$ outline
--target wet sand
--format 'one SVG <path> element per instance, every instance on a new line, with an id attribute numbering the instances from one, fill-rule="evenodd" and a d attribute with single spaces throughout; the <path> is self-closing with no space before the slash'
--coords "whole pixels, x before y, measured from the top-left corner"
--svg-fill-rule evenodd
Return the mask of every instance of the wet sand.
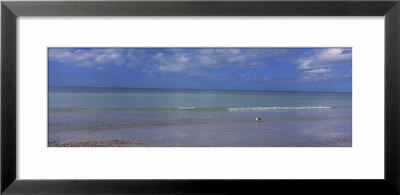
<path id="1" fill-rule="evenodd" d="M 110 140 L 90 141 L 73 141 L 69 142 L 61 143 L 57 141 L 49 141 L 48 146 L 49 147 L 134 147 L 138 147 L 147 146 L 147 144 L 143 142 L 137 141 L 126 140 L 112 139 L 114 140 Z"/>

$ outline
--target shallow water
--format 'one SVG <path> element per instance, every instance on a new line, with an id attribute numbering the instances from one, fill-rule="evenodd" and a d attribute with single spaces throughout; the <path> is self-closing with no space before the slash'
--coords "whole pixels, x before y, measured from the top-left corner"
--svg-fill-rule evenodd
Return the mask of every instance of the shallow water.
<path id="1" fill-rule="evenodd" d="M 135 89 L 49 87 L 49 141 L 56 140 L 60 142 L 115 139 L 143 141 L 150 146 L 217 146 L 248 147 L 277 146 L 281 147 L 300 146 L 351 146 L 352 140 L 352 120 L 351 93 L 276 92 L 252 91 L 194 90 Z M 263 121 L 256 121 L 254 117 L 261 117 Z"/>

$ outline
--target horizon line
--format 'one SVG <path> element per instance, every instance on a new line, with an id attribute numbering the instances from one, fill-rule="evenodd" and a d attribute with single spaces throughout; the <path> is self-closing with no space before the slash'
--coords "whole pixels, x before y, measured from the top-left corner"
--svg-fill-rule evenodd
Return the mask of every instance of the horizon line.
<path id="1" fill-rule="evenodd" d="M 94 86 L 50 86 L 50 85 L 47 87 L 67 87 L 86 88 L 106 88 L 125 89 L 157 89 L 176 90 L 206 90 L 225 91 L 254 91 L 273 92 L 300 92 L 319 93 L 351 93 L 353 92 L 337 91 L 303 91 L 277 90 L 255 90 L 237 89 L 209 89 L 199 88 L 195 89 L 181 88 L 145 88 L 135 87 L 137 88 L 129 87 L 112 87 Z"/>

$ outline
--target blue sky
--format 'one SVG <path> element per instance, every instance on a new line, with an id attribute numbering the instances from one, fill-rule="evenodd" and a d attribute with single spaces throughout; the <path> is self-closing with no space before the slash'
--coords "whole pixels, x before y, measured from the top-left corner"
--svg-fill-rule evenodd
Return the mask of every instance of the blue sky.
<path id="1" fill-rule="evenodd" d="M 348 48 L 49 48 L 49 86 L 76 86 L 99 87 L 144 88 L 164 88 L 254 90 L 297 91 L 352 92 L 352 50 Z"/>

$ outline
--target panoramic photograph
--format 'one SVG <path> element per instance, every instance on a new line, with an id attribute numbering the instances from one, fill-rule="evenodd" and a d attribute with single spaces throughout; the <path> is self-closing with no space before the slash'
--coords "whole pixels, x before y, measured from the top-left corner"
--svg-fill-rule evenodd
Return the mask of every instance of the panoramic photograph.
<path id="1" fill-rule="evenodd" d="M 48 147 L 352 147 L 352 48 L 326 48 L 48 48 Z"/>

